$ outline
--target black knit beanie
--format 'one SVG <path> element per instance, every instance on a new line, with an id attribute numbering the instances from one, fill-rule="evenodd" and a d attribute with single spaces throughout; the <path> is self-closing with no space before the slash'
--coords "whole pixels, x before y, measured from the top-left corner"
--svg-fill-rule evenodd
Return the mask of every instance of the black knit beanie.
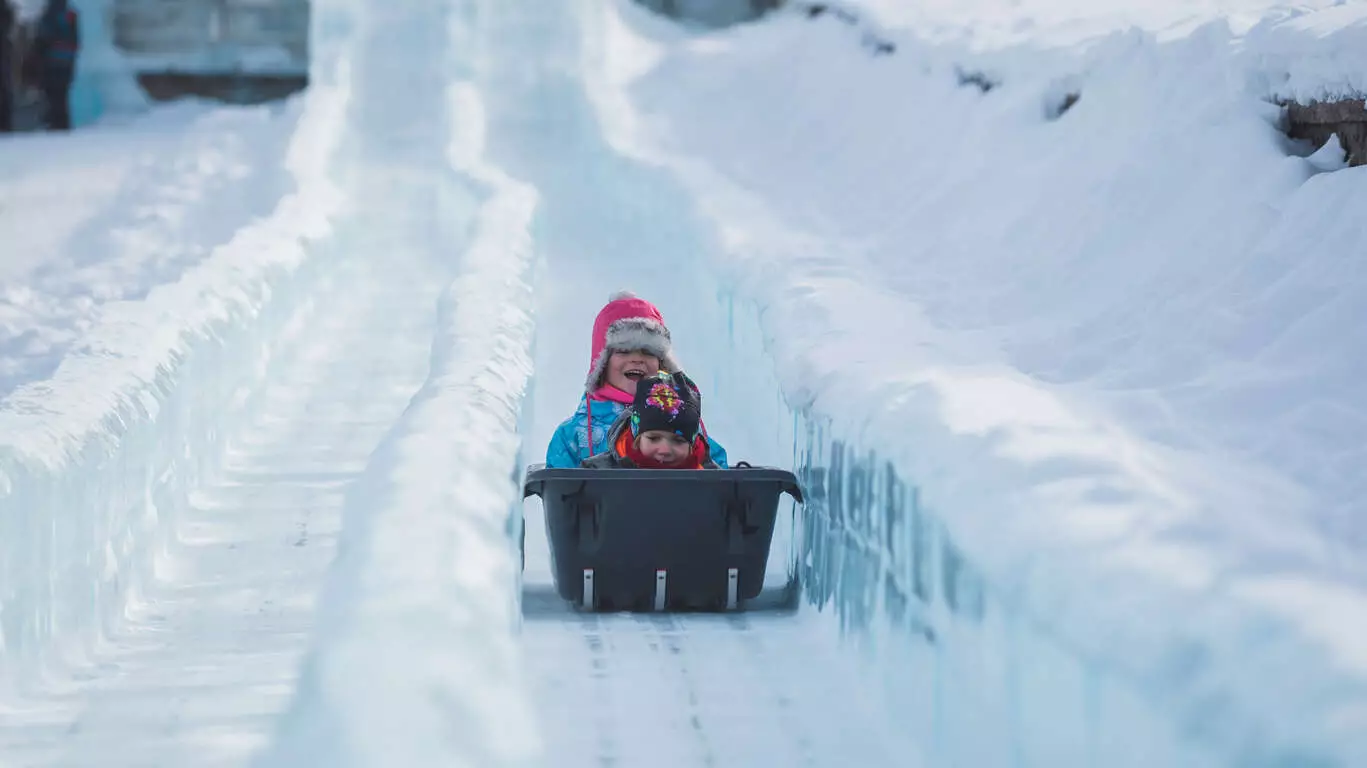
<path id="1" fill-rule="evenodd" d="M 662 372 L 638 381 L 634 398 L 631 425 L 633 436 L 637 436 L 646 431 L 661 430 L 680 435 L 691 443 L 699 435 L 701 424 L 701 397 L 696 387 L 684 372 L 669 373 Z"/>

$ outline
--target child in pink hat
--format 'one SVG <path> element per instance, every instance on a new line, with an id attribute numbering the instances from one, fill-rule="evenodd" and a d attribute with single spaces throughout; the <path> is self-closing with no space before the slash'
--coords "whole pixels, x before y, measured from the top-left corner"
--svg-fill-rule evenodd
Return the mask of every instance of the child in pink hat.
<path id="1" fill-rule="evenodd" d="M 596 317 L 593 328 L 590 365 L 585 384 L 585 393 L 573 415 L 558 427 L 547 449 L 546 466 L 552 468 L 576 468 L 594 455 L 608 451 L 608 430 L 627 407 L 633 403 L 637 382 L 660 372 L 675 373 L 683 370 L 673 354 L 670 333 L 659 310 L 651 303 L 628 292 L 620 292 L 612 296 Z M 725 449 L 707 436 L 712 460 L 720 467 L 727 467 Z"/>

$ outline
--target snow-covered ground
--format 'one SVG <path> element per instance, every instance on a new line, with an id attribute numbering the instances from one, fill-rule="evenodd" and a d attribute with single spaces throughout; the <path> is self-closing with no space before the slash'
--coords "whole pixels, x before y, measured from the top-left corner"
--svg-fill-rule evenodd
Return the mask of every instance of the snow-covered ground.
<path id="1" fill-rule="evenodd" d="M 158 286 L 174 283 L 250 222 L 269 213 L 294 184 L 279 172 L 299 113 L 298 102 L 229 112 L 194 103 L 172 106 L 138 118 L 101 125 L 68 136 L 21 134 L 0 143 L 0 222 L 5 256 L 0 265 L 0 397 L 27 383 L 47 378 L 111 307 L 140 300 Z"/>
<path id="2" fill-rule="evenodd" d="M 361 0 L 317 2 L 309 93 L 278 109 L 169 108 L 118 126 L 0 143 L 4 390 L 0 390 L 0 754 L 12 765 L 667 765 L 1113 766 L 1357 765 L 1367 761 L 1367 527 L 1361 523 L 1364 340 L 1367 177 L 1283 139 L 1270 97 L 1340 95 L 1363 87 L 1364 6 L 1346 3 L 848 2 L 860 26 L 788 12 L 725 32 L 683 31 L 624 1 L 479 0 L 420 6 Z M 596 309 L 623 286 L 658 302 L 707 401 L 709 429 L 736 459 L 795 468 L 809 487 L 799 540 L 808 601 L 796 616 L 581 618 L 551 599 L 538 505 L 527 503 L 527 571 L 517 574 L 519 467 L 540 460 L 551 429 L 574 408 Z M 997 85 L 986 93 L 960 84 L 963 71 L 985 72 Z M 865 33 L 897 46 L 872 56 Z"/>
<path id="3" fill-rule="evenodd" d="M 1141 30 L 1165 39 L 1184 37 L 1200 26 L 1212 22 L 1225 23 L 1240 34 L 1263 22 L 1279 22 L 1328 12 L 1341 18 L 1346 14 L 1360 17 L 1361 10 L 1345 0 L 1308 0 L 1292 3 L 1281 0 L 1110 0 L 1094 3 L 1071 0 L 885 0 L 842 0 L 834 5 L 855 11 L 884 28 L 911 34 L 938 45 L 963 45 L 980 51 L 1020 46 L 1035 48 L 1071 48 L 1093 43 L 1112 34 Z"/>
<path id="4" fill-rule="evenodd" d="M 1362 4 L 1343 0 L 1313 0 L 1291 3 L 1280 0 L 1213 0 L 1185 1 L 1111 0 L 1097 4 L 1067 0 L 925 0 L 912 3 L 895 0 L 845 0 L 836 4 L 846 21 L 856 20 L 861 34 L 870 39 L 895 38 L 905 51 L 908 45 L 923 62 L 957 66 L 1014 81 L 1050 76 L 1058 78 L 1057 87 L 1072 88 L 1093 68 L 1127 50 L 1152 50 L 1155 44 L 1194 38 L 1208 40 L 1207 56 L 1219 48 L 1235 88 L 1247 85 L 1246 95 L 1309 100 L 1361 97 L 1367 90 L 1367 11 Z"/>
<path id="5" fill-rule="evenodd" d="M 10 765 L 239 765 L 267 742 L 277 715 L 286 708 L 311 628 L 318 589 L 334 555 L 345 491 L 366 465 L 367 457 L 403 409 L 425 373 L 434 312 L 431 301 L 414 301 L 413 286 L 427 275 L 354 259 L 315 292 L 316 309 L 306 315 L 291 342 L 280 348 L 282 363 L 262 392 L 260 406 L 246 424 L 235 424 L 218 479 L 194 490 L 184 508 L 176 511 L 171 541 L 153 563 L 156 578 L 148 581 L 69 683 L 53 685 L 6 711 L 0 730 L 0 752 Z M 386 343 L 356 344 L 368 336 Z"/>
<path id="6" fill-rule="evenodd" d="M 1064 60 L 1019 47 L 996 54 L 991 92 L 960 85 L 951 55 L 910 33 L 879 32 L 898 46 L 894 55 L 871 56 L 857 28 L 792 14 L 704 39 L 687 37 L 622 3 L 588 27 L 599 36 L 599 105 L 618 144 L 676 170 L 722 231 L 728 246 L 719 265 L 739 301 L 757 306 L 789 400 L 829 426 L 846 447 L 892 463 L 986 583 L 996 610 L 1045 628 L 1082 674 L 1099 668 L 1133 680 L 1153 703 L 1224 750 L 1245 756 L 1361 760 L 1367 662 L 1362 491 L 1362 320 L 1367 318 L 1367 274 L 1354 261 L 1367 244 L 1362 168 L 1323 173 L 1280 136 L 1269 97 L 1296 77 L 1301 94 L 1317 86 L 1259 47 L 1300 37 L 1305 61 L 1349 63 L 1322 82 L 1348 82 L 1365 24 L 1361 7 L 1326 9 L 1318 27 L 1299 17 L 1236 37 L 1214 26 L 1165 41 L 1124 33 Z M 1066 88 L 1081 97 L 1062 118 L 1048 119 Z M 907 559 L 876 553 L 895 574 Z"/>

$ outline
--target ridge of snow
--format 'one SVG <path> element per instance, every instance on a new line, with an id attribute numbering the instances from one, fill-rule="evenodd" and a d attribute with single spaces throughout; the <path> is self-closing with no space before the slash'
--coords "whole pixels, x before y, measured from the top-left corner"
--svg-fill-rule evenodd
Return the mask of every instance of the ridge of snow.
<path id="1" fill-rule="evenodd" d="M 461 248 L 457 274 L 440 298 L 428 379 L 372 456 L 361 479 L 348 491 L 339 551 L 320 602 L 318 624 L 293 706 L 259 765 L 403 766 L 528 766 L 542 758 L 521 668 L 519 567 L 517 555 L 522 471 L 520 417 L 532 373 L 532 223 L 537 201 L 536 190 L 507 176 L 483 158 L 485 121 L 480 93 L 471 83 L 454 78 L 444 92 L 450 134 L 445 156 L 451 170 L 436 169 L 436 184 L 475 188 L 474 212 L 453 208 L 444 219 L 473 218 L 468 242 L 432 242 L 433 249 Z M 390 20 L 399 28 L 431 23 L 417 12 Z M 457 40 L 466 27 L 458 17 L 446 21 Z M 468 45 L 446 46 L 456 56 L 470 56 Z M 462 71 L 458 58 L 446 71 Z"/>

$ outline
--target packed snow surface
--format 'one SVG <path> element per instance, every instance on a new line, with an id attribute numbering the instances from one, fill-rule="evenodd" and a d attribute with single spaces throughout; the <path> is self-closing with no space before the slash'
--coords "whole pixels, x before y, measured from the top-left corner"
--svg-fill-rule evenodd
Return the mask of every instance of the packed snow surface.
<path id="1" fill-rule="evenodd" d="M 508 522 L 520 498 L 520 409 L 531 379 L 533 251 L 530 232 L 538 194 L 485 160 L 484 100 L 464 75 L 473 55 L 467 18 L 394 4 L 372 7 L 354 50 L 358 59 L 405 62 L 405 88 L 395 92 L 388 67 L 360 68 L 353 77 L 354 198 L 366 215 L 340 242 L 356 260 L 407 268 L 396 277 L 398 302 L 437 314 L 432 327 L 415 336 L 430 345 L 426 376 L 348 494 L 339 553 L 324 592 L 302 682 L 272 746 L 258 763 L 265 766 L 504 766 L 532 764 L 543 755 L 516 645 L 518 564 Z M 425 59 L 447 51 L 446 67 L 424 67 Z M 361 341 L 362 349 L 385 342 Z"/>
<path id="2" fill-rule="evenodd" d="M 1367 12 L 1359 3 L 851 0 L 852 24 L 790 10 L 728 31 L 683 30 L 624 1 L 479 0 L 408 6 L 371 0 L 316 3 L 309 93 L 275 108 L 180 106 L 68 136 L 22 137 L 0 150 L 0 751 L 15 765 L 605 765 L 863 765 L 1354 766 L 1367 763 L 1367 525 L 1363 525 L 1367 269 L 1367 174 L 1282 136 L 1272 98 L 1363 95 Z M 802 470 L 813 491 L 799 540 L 810 600 L 797 615 L 580 617 L 553 598 L 539 506 L 526 504 L 527 571 L 519 574 L 520 475 L 578 399 L 593 313 L 623 286 L 658 303 L 706 400 L 708 428 L 736 458 Z"/>
<path id="3" fill-rule="evenodd" d="M 121 302 L 140 300 L 157 286 L 175 282 L 254 219 L 269 213 L 293 184 L 279 172 L 298 113 L 297 104 L 230 111 L 191 103 L 164 108 L 141 118 L 100 126 L 66 136 L 24 133 L 0 143 L 0 227 L 4 232 L 0 279 L 0 397 L 27 382 L 49 378 L 68 351 L 81 345 L 83 335 L 98 326 L 104 313 Z"/>

